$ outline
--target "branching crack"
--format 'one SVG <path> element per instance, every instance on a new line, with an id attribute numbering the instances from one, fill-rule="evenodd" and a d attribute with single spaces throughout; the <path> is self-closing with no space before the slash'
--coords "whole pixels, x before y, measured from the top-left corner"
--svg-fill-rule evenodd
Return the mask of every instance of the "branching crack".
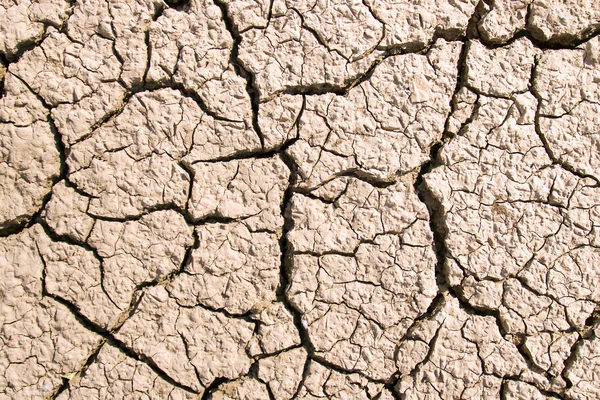
<path id="1" fill-rule="evenodd" d="M 46 282 L 46 276 L 47 266 L 43 256 L 39 255 L 43 265 L 42 276 L 42 296 L 50 298 L 68 309 L 73 315 L 76 320 L 86 329 L 102 337 L 86 360 L 81 364 L 75 375 L 82 375 L 93 362 L 96 357 L 105 343 L 117 348 L 129 357 L 144 363 L 150 367 L 158 376 L 170 384 L 190 393 L 198 393 L 194 389 L 178 382 L 161 369 L 153 360 L 142 353 L 136 352 L 114 336 L 128 319 L 135 313 L 140 303 L 144 296 L 144 289 L 166 283 L 173 279 L 182 270 L 184 266 L 189 260 L 193 247 L 199 245 L 197 236 L 194 245 L 189 248 L 179 269 L 171 273 L 159 281 L 143 283 L 137 287 L 133 294 L 128 308 L 122 312 L 111 327 L 105 328 L 95 323 L 82 313 L 79 308 L 68 300 L 58 295 L 48 292 Z M 63 383 L 59 387 L 55 389 L 53 398 L 55 398 L 62 392 L 68 388 L 70 384 L 70 379 L 63 379 Z"/>

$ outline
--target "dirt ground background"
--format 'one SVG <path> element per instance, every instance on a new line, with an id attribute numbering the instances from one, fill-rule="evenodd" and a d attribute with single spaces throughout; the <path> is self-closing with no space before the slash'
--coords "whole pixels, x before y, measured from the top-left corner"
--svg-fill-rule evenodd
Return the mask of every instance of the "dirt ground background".
<path id="1" fill-rule="evenodd" d="M 600 2 L 591 0 L 93 0 L 2 0 L 0 15 L 0 399 L 435 399 L 600 399 Z"/>

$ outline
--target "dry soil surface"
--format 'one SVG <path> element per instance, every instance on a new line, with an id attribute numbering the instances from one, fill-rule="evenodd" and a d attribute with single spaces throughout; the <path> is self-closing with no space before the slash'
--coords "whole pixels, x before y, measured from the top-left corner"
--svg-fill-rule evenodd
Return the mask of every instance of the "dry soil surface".
<path id="1" fill-rule="evenodd" d="M 8 399 L 464 399 L 599 399 L 600 381 L 600 1 L 593 0 L 2 0 L 0 10 L 0 399 Z"/>

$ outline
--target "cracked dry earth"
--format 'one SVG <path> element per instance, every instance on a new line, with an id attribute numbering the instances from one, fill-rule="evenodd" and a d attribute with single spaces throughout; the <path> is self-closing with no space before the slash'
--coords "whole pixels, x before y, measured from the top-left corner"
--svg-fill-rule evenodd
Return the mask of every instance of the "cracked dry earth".
<path id="1" fill-rule="evenodd" d="M 600 3 L 595 0 L 187 0 L 3 0 L 0 9 L 0 330 L 0 399 L 107 399 L 600 399 Z"/>

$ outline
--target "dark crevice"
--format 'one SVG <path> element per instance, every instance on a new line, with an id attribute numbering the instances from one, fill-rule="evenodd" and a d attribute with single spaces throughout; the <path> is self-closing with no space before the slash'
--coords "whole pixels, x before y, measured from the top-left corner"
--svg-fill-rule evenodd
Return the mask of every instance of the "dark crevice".
<path id="1" fill-rule="evenodd" d="M 525 335 L 518 334 L 520 335 L 512 335 L 512 342 L 515 346 L 522 358 L 525 362 L 529 370 L 538 374 L 545 377 L 550 382 L 552 382 L 553 378 L 547 371 L 537 365 L 536 364 L 532 356 L 525 346 Z M 506 340 L 506 335 L 503 328 L 500 332 Z M 542 389 L 538 387 L 538 389 Z"/>
<path id="2" fill-rule="evenodd" d="M 270 386 L 271 385 L 265 384 L 265 387 L 267 391 L 268 397 L 269 395 L 269 400 L 276 400 L 277 398 L 274 394 Z"/>
<path id="3" fill-rule="evenodd" d="M 42 205 L 33 215 L 29 216 L 22 216 L 18 217 L 11 221 L 5 222 L 0 228 L 0 237 L 8 237 L 19 234 L 34 224 L 34 220 L 38 218 L 42 211 L 44 206 L 50 200 L 51 192 L 44 197 L 42 201 Z"/>
<path id="4" fill-rule="evenodd" d="M 477 39 L 488 49 L 496 49 L 506 47 L 521 39 L 526 38 L 531 42 L 533 46 L 541 50 L 574 50 L 583 44 L 594 38 L 600 34 L 600 29 L 596 29 L 589 34 L 580 39 L 574 38 L 571 40 L 559 41 L 561 40 L 541 40 L 537 38 L 528 30 L 520 30 L 507 40 L 499 42 L 490 40 L 480 37 Z"/>
<path id="5" fill-rule="evenodd" d="M 229 379 L 221 377 L 214 379 L 212 383 L 206 388 L 203 394 L 200 399 L 203 400 L 210 400 L 213 398 L 213 394 L 218 390 L 221 385 L 234 381 L 236 379 Z"/>
<path id="6" fill-rule="evenodd" d="M 422 367 L 428 363 L 432 356 L 434 351 L 435 351 L 437 342 L 440 336 L 440 334 L 444 326 L 443 321 L 437 328 L 431 340 L 428 344 L 429 349 L 424 359 L 420 362 L 416 364 L 409 374 L 411 377 L 416 378 L 417 373 L 421 370 Z"/>
<path id="7" fill-rule="evenodd" d="M 309 375 L 310 371 L 311 362 L 312 362 L 310 358 L 306 358 L 303 368 L 302 373 L 302 375 L 297 387 L 291 399 L 297 399 L 300 392 L 304 386 L 305 382 Z"/>
<path id="8" fill-rule="evenodd" d="M 451 117 L 458 108 L 458 95 L 461 89 L 465 88 L 467 86 L 468 78 L 468 70 L 467 57 L 470 47 L 470 42 L 466 42 L 462 45 L 457 66 L 457 73 L 456 84 L 453 95 L 450 101 L 450 110 L 449 115 L 446 119 L 442 136 L 442 140 L 446 142 L 450 141 L 454 136 L 449 130 Z M 463 123 L 459 132 L 463 129 L 462 128 L 472 121 L 475 115 L 475 109 L 469 119 Z"/>
<path id="9" fill-rule="evenodd" d="M 414 319 L 412 324 L 407 330 L 403 337 L 398 341 L 397 346 L 395 353 L 395 358 L 399 350 L 398 346 L 406 340 L 411 338 L 414 334 L 420 327 L 423 321 L 426 321 L 434 317 L 442 308 L 446 302 L 446 297 L 444 293 L 438 293 L 434 299 L 431 302 L 426 312 L 420 315 Z"/>
<path id="10" fill-rule="evenodd" d="M 268 101 L 275 97 L 282 95 L 315 95 L 334 94 L 340 96 L 346 96 L 351 89 L 369 80 L 373 75 L 377 67 L 385 60 L 390 57 L 408 54 L 426 54 L 435 44 L 438 39 L 442 35 L 434 34 L 432 40 L 425 45 L 421 44 L 414 48 L 409 49 L 391 46 L 383 49 L 381 54 L 377 56 L 366 71 L 357 74 L 352 77 L 346 79 L 343 84 L 318 83 L 305 85 L 293 85 L 284 87 L 260 101 L 264 102 Z"/>
<path id="11" fill-rule="evenodd" d="M 144 289 L 154 287 L 172 282 L 177 276 L 183 274 L 185 271 L 185 267 L 191 263 L 194 250 L 200 248 L 200 242 L 198 234 L 196 230 L 192 230 L 193 242 L 191 246 L 187 247 L 181 262 L 178 268 L 173 270 L 161 278 L 143 282 L 137 285 L 132 296 L 132 300 L 128 309 L 132 310 L 130 314 L 132 316 L 143 295 Z"/>
<path id="12" fill-rule="evenodd" d="M 229 63 L 233 66 L 235 73 L 246 81 L 246 91 L 250 99 L 252 112 L 252 125 L 260 141 L 261 148 L 264 148 L 264 138 L 259 123 L 259 114 L 260 94 L 256 88 L 254 83 L 255 79 L 254 75 L 251 71 L 247 69 L 239 59 L 239 47 L 242 41 L 242 37 L 232 19 L 228 14 L 227 5 L 223 0 L 214 0 L 214 2 L 221 10 L 224 23 L 226 28 L 232 37 L 233 41 Z"/>
<path id="13" fill-rule="evenodd" d="M 387 58 L 396 55 L 405 53 L 395 51 L 391 51 L 385 53 L 374 60 L 366 71 L 358 74 L 345 80 L 344 84 L 339 85 L 326 83 L 317 83 L 309 85 L 297 85 L 287 86 L 275 92 L 268 97 L 262 100 L 264 102 L 280 95 L 298 95 L 311 96 L 329 94 L 334 94 L 340 96 L 346 96 L 351 89 L 361 84 L 370 79 L 379 65 Z"/>
<path id="14" fill-rule="evenodd" d="M 187 196 L 185 203 L 184 210 L 184 215 L 191 220 L 193 220 L 190 214 L 189 209 L 189 204 L 192 197 L 194 181 L 195 181 L 195 170 L 190 166 L 186 163 L 180 161 L 178 164 L 183 170 L 185 170 L 188 175 L 189 180 Z"/>
<path id="15" fill-rule="evenodd" d="M 345 190 L 343 191 L 341 195 L 336 197 L 332 199 L 326 198 L 321 197 L 313 193 L 312 193 L 311 189 L 306 190 L 303 188 L 296 188 L 292 190 L 295 192 L 293 193 L 297 193 L 302 195 L 310 199 L 318 201 L 326 205 L 335 205 L 336 203 L 343 194 L 345 194 L 346 190 Z M 346 188 L 347 189 L 348 185 Z"/>
<path id="16" fill-rule="evenodd" d="M 301 28 L 308 32 L 316 41 L 320 45 L 326 49 L 328 53 L 334 53 L 336 54 L 348 62 L 350 62 L 349 58 L 345 56 L 337 50 L 330 48 L 327 42 L 318 31 L 318 30 L 307 25 L 303 14 L 296 8 L 292 6 L 287 9 L 292 10 L 297 14 L 300 19 L 301 23 Z"/>
<path id="17" fill-rule="evenodd" d="M 326 181 L 320 184 L 316 187 L 308 188 L 307 190 L 311 191 L 323 186 L 337 178 L 344 177 L 353 178 L 369 184 L 371 186 L 375 188 L 384 189 L 397 184 L 397 180 L 398 176 L 393 177 L 388 180 L 378 178 L 372 174 L 367 173 L 362 170 L 358 168 L 354 168 L 350 170 L 346 170 L 336 174 L 333 178 Z"/>
<path id="18" fill-rule="evenodd" d="M 70 180 L 69 176 L 68 176 L 64 178 L 62 182 L 63 182 L 65 186 L 71 189 L 79 195 L 86 198 L 89 202 L 90 199 L 98 198 L 97 196 L 93 196 L 82 190 L 74 183 Z"/>
<path id="19" fill-rule="evenodd" d="M 544 39 L 545 35 L 542 30 L 532 24 L 531 14 L 532 14 L 533 3 L 527 4 L 527 12 L 525 18 L 525 28 L 520 29 L 507 40 L 499 40 L 491 39 L 479 31 L 481 20 L 487 13 L 497 7 L 494 0 L 483 0 L 483 6 L 479 12 L 477 20 L 471 25 L 470 29 L 474 34 L 471 38 L 476 38 L 489 49 L 504 47 L 510 45 L 519 39 L 526 38 L 536 47 L 542 50 L 560 50 L 562 49 L 571 50 L 576 48 L 582 44 L 600 35 L 600 23 L 593 23 L 584 29 L 578 34 L 572 34 L 566 33 L 554 35 L 548 39 Z"/>
<path id="20" fill-rule="evenodd" d="M 414 187 L 421 202 L 425 204 L 429 212 L 430 228 L 434 237 L 434 248 L 437 257 L 436 276 L 440 289 L 445 288 L 447 284 L 444 274 L 445 262 L 448 251 L 446 245 L 446 239 L 448 231 L 445 221 L 443 206 L 440 201 L 436 198 L 426 186 L 424 180 L 424 176 L 438 166 L 442 165 L 439 156 L 444 144 L 452 140 L 454 135 L 449 132 L 449 126 L 451 117 L 458 107 L 458 94 L 467 82 L 468 68 L 466 60 L 470 46 L 469 42 L 465 42 L 462 46 L 457 65 L 457 73 L 456 84 L 453 95 L 450 100 L 450 110 L 445 122 L 444 130 L 440 141 L 434 143 L 431 147 L 428 161 L 422 164 L 419 172 L 414 182 Z M 470 121 L 468 120 L 463 124 L 463 128 Z M 470 120 L 474 117 L 475 113 L 472 113 Z M 476 20 L 473 17 L 471 21 Z"/>
<path id="21" fill-rule="evenodd" d="M 291 265 L 292 259 L 291 260 L 292 252 L 291 247 L 287 237 L 288 232 L 293 228 L 293 220 L 289 214 L 289 207 L 293 194 L 293 189 L 297 182 L 298 174 L 298 167 L 292 157 L 286 152 L 287 146 L 280 149 L 278 152 L 280 158 L 287 167 L 289 172 L 288 184 L 282 198 L 280 206 L 280 212 L 284 222 L 279 242 L 280 254 L 280 280 L 279 287 L 277 291 L 277 299 L 283 302 L 286 308 L 292 315 L 296 326 L 300 335 L 302 335 L 302 325 L 299 314 L 293 307 L 287 298 L 286 292 L 290 284 Z M 291 140 L 290 145 L 298 139 L 299 135 L 299 123 L 304 112 L 306 99 L 304 98 L 301 108 L 294 122 L 292 129 L 295 127 L 297 131 L 296 138 Z M 307 335 L 303 340 L 301 336 L 302 344 L 309 343 Z"/>
<path id="22" fill-rule="evenodd" d="M 280 283 L 278 291 L 282 301 L 287 302 L 287 298 L 285 298 L 284 294 L 290 284 L 289 279 L 289 275 L 290 271 L 285 267 L 291 263 L 291 249 L 287 249 L 290 247 L 287 237 L 288 232 L 293 228 L 293 220 L 290 218 L 288 208 L 293 195 L 293 188 L 297 179 L 297 166 L 291 157 L 290 157 L 285 153 L 281 153 L 280 157 L 290 171 L 290 175 L 287 188 L 286 189 L 280 206 L 281 214 L 284 219 L 284 226 L 279 240 L 280 254 Z"/>
<path id="23" fill-rule="evenodd" d="M 95 130 L 99 128 L 109 121 L 114 119 L 120 115 L 124 110 L 126 106 L 129 102 L 131 98 L 135 93 L 131 92 L 127 92 L 123 98 L 118 106 L 111 110 L 107 112 L 94 123 L 89 127 L 89 133 L 83 135 L 70 143 L 70 147 L 89 138 L 93 135 Z"/>
<path id="24" fill-rule="evenodd" d="M 432 162 L 428 165 L 424 165 L 425 170 L 419 176 L 415 184 L 416 189 L 422 202 L 426 204 L 430 217 L 430 227 L 433 233 L 435 250 L 438 262 L 435 269 L 437 282 L 440 292 L 447 292 L 458 301 L 461 307 L 468 315 L 485 316 L 490 316 L 494 318 L 500 334 L 506 339 L 507 333 L 503 325 L 499 310 L 475 306 L 470 303 L 468 298 L 464 294 L 462 286 L 452 286 L 447 278 L 448 274 L 447 260 L 451 259 L 462 269 L 459 262 L 451 255 L 447 247 L 446 242 L 448 231 L 444 207 L 422 180 L 422 175 L 432 168 L 432 165 L 439 163 L 438 156 L 439 149 L 432 148 L 432 159 L 438 162 Z M 515 345 L 519 352 L 530 369 L 544 375 L 544 371 L 534 365 L 531 359 L 527 355 L 523 348 L 523 340 Z"/>
<path id="25" fill-rule="evenodd" d="M 400 55 L 413 54 L 427 54 L 440 38 L 448 41 L 468 43 L 469 40 L 478 37 L 476 26 L 481 16 L 483 11 L 475 11 L 469 22 L 466 35 L 459 30 L 448 30 L 436 29 L 431 39 L 426 43 L 405 44 L 396 46 L 389 46 L 380 49 L 382 53 L 373 61 L 367 71 L 358 74 L 353 77 L 347 79 L 345 83 L 340 85 L 325 83 L 321 83 L 309 85 L 298 85 L 285 87 L 262 100 L 263 102 L 282 94 L 293 95 L 312 95 L 335 94 L 341 96 L 347 95 L 350 90 L 355 87 L 370 79 L 376 69 L 386 58 Z M 463 55 L 467 51 L 463 46 Z M 481 8 L 482 1 L 477 9 Z M 462 65 L 464 60 L 460 60 Z"/>
<path id="26" fill-rule="evenodd" d="M 422 322 L 432 319 L 441 311 L 447 300 L 446 295 L 443 293 L 439 292 L 430 304 L 426 312 L 415 318 L 411 326 L 407 330 L 403 337 L 397 342 L 394 354 L 394 359 L 397 359 L 401 344 L 412 338 L 414 333 L 420 328 Z M 392 393 L 395 398 L 399 398 L 396 388 L 404 376 L 398 371 L 391 376 L 385 384 L 385 387 Z M 423 365 L 430 356 L 430 354 L 428 354 L 424 360 L 413 368 L 412 372 L 413 376 L 416 372 L 417 367 L 420 368 L 419 365 Z M 431 347 L 429 353 L 433 351 L 433 347 Z M 433 341 L 427 345 L 432 346 Z"/>
<path id="27" fill-rule="evenodd" d="M 349 79 L 347 85 L 337 85 L 325 83 L 316 84 L 308 85 L 300 85 L 288 86 L 283 88 L 267 99 L 262 101 L 268 101 L 272 97 L 283 94 L 286 95 L 319 95 L 328 94 L 345 95 L 349 89 L 348 89 L 350 85 L 354 82 L 354 79 Z"/>
<path id="28" fill-rule="evenodd" d="M 505 47 L 525 36 L 537 47 L 544 50 L 551 49 L 573 49 L 600 34 L 600 29 L 593 29 L 581 39 L 574 41 L 569 44 L 562 44 L 551 41 L 539 41 L 526 30 L 519 32 L 505 42 L 495 43 L 482 39 L 478 32 L 477 25 L 486 12 L 485 2 L 481 1 L 477 6 L 475 12 L 469 21 L 465 34 L 459 30 L 448 30 L 436 29 L 431 40 L 427 44 L 420 43 L 413 46 L 389 46 L 381 50 L 382 54 L 378 56 L 367 71 L 347 80 L 344 85 L 337 85 L 325 83 L 310 85 L 289 86 L 282 89 L 261 100 L 258 91 L 255 86 L 255 75 L 245 67 L 239 59 L 239 47 L 242 40 L 242 32 L 239 32 L 237 27 L 227 12 L 227 4 L 220 0 L 215 2 L 221 9 L 225 24 L 233 39 L 233 44 L 230 56 L 230 63 L 233 67 L 236 74 L 246 80 L 246 89 L 251 101 L 253 127 L 259 137 L 262 145 L 264 145 L 264 139 L 258 121 L 258 112 L 260 103 L 282 94 L 297 95 L 318 95 L 331 93 L 339 95 L 346 95 L 350 89 L 369 79 L 375 69 L 385 58 L 396 55 L 412 53 L 424 54 L 433 46 L 438 39 L 467 42 L 472 39 L 477 39 L 489 49 Z M 147 40 L 148 51 L 151 52 L 150 46 Z M 156 84 L 160 88 L 166 86 L 162 84 Z M 171 82 L 167 87 L 177 85 Z M 153 85 L 143 84 L 149 88 Z M 307 29 L 304 25 L 302 29 Z M 210 115 L 217 118 L 218 116 Z"/>
<path id="29" fill-rule="evenodd" d="M 4 65 L 8 68 L 8 64 L 17 63 L 24 54 L 29 51 L 40 45 L 49 34 L 47 32 L 47 26 L 45 26 L 43 32 L 37 37 L 21 42 L 17 45 L 16 50 L 11 54 L 0 53 L 0 59 Z"/>
<path id="30" fill-rule="evenodd" d="M 0 99 L 2 99 L 3 98 L 5 93 L 4 88 L 4 80 L 6 75 L 9 62 L 6 59 L 2 53 L 0 53 Z"/>
<path id="31" fill-rule="evenodd" d="M 509 400 L 509 398 L 507 396 L 506 391 L 507 385 L 505 381 L 503 381 L 500 388 L 499 395 L 500 400 Z"/>
<path id="32" fill-rule="evenodd" d="M 143 211 L 137 214 L 127 215 L 120 217 L 111 217 L 102 215 L 98 215 L 93 213 L 88 212 L 88 215 L 94 219 L 102 221 L 118 222 L 122 222 L 139 221 L 144 217 L 155 212 L 162 211 L 174 211 L 182 215 L 186 221 L 188 225 L 195 225 L 198 223 L 188 216 L 185 209 L 173 203 L 161 203 L 153 206 L 145 207 Z"/>
<path id="33" fill-rule="evenodd" d="M 480 18 L 477 12 L 470 20 L 466 35 L 458 31 L 452 31 L 436 30 L 431 40 L 427 44 L 420 43 L 410 46 L 389 46 L 382 49 L 382 54 L 377 57 L 366 72 L 358 74 L 345 80 L 344 84 L 319 83 L 304 85 L 291 85 L 274 92 L 260 101 L 265 102 L 281 95 L 316 95 L 333 94 L 344 97 L 353 88 L 370 79 L 375 69 L 388 57 L 407 54 L 425 54 L 433 47 L 438 39 L 443 39 L 452 42 L 462 42 L 467 45 L 471 40 L 478 40 L 488 49 L 492 50 L 509 46 L 518 40 L 524 37 L 530 40 L 534 47 L 545 50 L 574 49 L 600 34 L 600 29 L 588 36 L 569 45 L 540 41 L 531 36 L 528 32 L 524 31 L 518 33 L 505 42 L 497 43 L 486 41 L 479 36 L 476 26 Z"/>
<path id="34" fill-rule="evenodd" d="M 144 92 L 152 92 L 166 89 L 170 89 L 178 91 L 182 94 L 182 96 L 193 100 L 204 113 L 216 120 L 240 124 L 244 122 L 240 120 L 234 120 L 223 117 L 210 110 L 206 104 L 205 100 L 200 97 L 195 91 L 185 87 L 182 83 L 176 82 L 171 79 L 170 81 L 157 83 L 158 82 L 147 82 L 140 86 L 133 87 L 126 97 L 129 98 L 136 94 Z"/>
<path id="35" fill-rule="evenodd" d="M 268 358 L 274 357 L 287 352 L 301 348 L 303 348 L 302 344 L 298 344 L 283 348 L 279 349 L 275 351 L 269 352 L 264 351 L 262 344 L 259 343 L 262 353 L 251 356 L 250 357 L 257 361 L 259 361 L 263 359 Z M 255 333 L 257 333 L 262 325 L 262 322 L 258 321 L 253 321 L 255 324 Z"/>
<path id="36" fill-rule="evenodd" d="M 202 112 L 214 119 L 219 121 L 243 124 L 242 120 L 233 120 L 220 116 L 209 109 L 205 102 L 196 92 L 185 87 L 180 83 L 172 81 L 158 83 L 154 82 L 145 82 L 146 76 L 144 74 L 144 80 L 137 84 L 132 85 L 126 92 L 119 106 L 109 111 L 101 117 L 93 124 L 90 126 L 89 133 L 82 136 L 73 142 L 71 146 L 87 139 L 93 135 L 95 130 L 119 116 L 124 110 L 129 103 L 132 97 L 139 94 L 150 93 L 166 89 L 171 89 L 179 92 L 184 97 L 193 100 Z M 49 111 L 53 108 L 46 104 L 42 97 L 33 92 L 43 103 Z M 29 86 L 21 78 L 17 77 L 19 79 L 29 88 Z"/>
<path id="37" fill-rule="evenodd" d="M 574 49 L 584 43 L 600 35 L 600 23 L 597 22 L 587 27 L 579 34 L 572 34 L 566 33 L 555 35 L 548 40 L 540 39 L 544 37 L 544 33 L 540 30 L 531 24 L 530 12 L 528 12 L 528 16 L 526 24 L 526 30 L 518 33 L 517 35 L 521 35 L 528 38 L 535 46 L 544 49 Z"/>
<path id="38" fill-rule="evenodd" d="M 347 80 L 347 84 L 343 85 L 323 84 L 319 84 L 299 86 L 293 86 L 285 88 L 282 92 L 285 94 L 294 95 L 302 94 L 303 95 L 311 95 L 334 94 L 344 96 L 353 88 L 370 79 L 378 65 L 386 58 L 382 57 L 374 61 L 366 72 L 359 74 L 354 77 Z"/>
<path id="39" fill-rule="evenodd" d="M 275 0 L 269 0 L 269 6 L 267 16 L 267 24 L 265 28 L 268 28 L 273 17 L 273 9 Z"/>
<path id="40" fill-rule="evenodd" d="M 459 262 L 450 253 L 446 244 L 448 232 L 444 207 L 440 201 L 431 191 L 427 185 L 423 180 L 423 176 L 432 170 L 435 166 L 440 165 L 439 154 L 442 145 L 439 143 L 432 147 L 430 161 L 423 165 L 420 173 L 415 182 L 415 187 L 420 199 L 427 207 L 430 217 L 430 228 L 433 234 L 434 242 L 434 247 L 437 258 L 437 264 L 435 268 L 439 293 L 447 292 L 459 302 L 460 306 L 468 315 L 483 316 L 490 316 L 495 319 L 499 332 L 504 339 L 508 335 L 503 325 L 499 310 L 475 306 L 471 304 L 465 295 L 461 286 L 452 286 L 448 280 L 447 260 L 450 259 L 457 263 L 460 268 L 463 269 Z M 524 343 L 523 338 L 514 337 L 520 342 L 515 344 L 517 349 L 530 370 L 546 376 L 549 380 L 551 378 L 548 374 L 536 365 L 527 354 L 523 346 Z"/>
<path id="41" fill-rule="evenodd" d="M 368 381 L 372 383 L 379 384 L 386 384 L 386 381 L 382 379 L 375 379 L 366 375 L 364 370 L 353 369 L 349 369 L 343 368 L 333 363 L 328 361 L 323 357 L 317 355 L 313 353 L 314 354 L 309 354 L 309 357 L 312 361 L 322 365 L 323 366 L 342 375 L 352 375 L 356 374 Z"/>
<path id="42" fill-rule="evenodd" d="M 289 205 L 293 195 L 296 182 L 298 176 L 297 167 L 293 160 L 285 153 L 281 153 L 282 160 L 286 163 L 291 172 L 288 187 L 285 192 L 281 207 L 281 211 L 284 218 L 284 227 L 279 242 L 281 254 L 281 262 L 280 283 L 277 295 L 278 300 L 282 302 L 293 317 L 294 323 L 299 334 L 302 347 L 307 351 L 308 357 L 303 370 L 303 375 L 293 398 L 297 396 L 301 389 L 308 375 L 311 362 L 316 362 L 330 369 L 342 374 L 352 374 L 357 373 L 372 382 L 382 383 L 386 384 L 387 382 L 375 380 L 365 376 L 363 371 L 357 370 L 349 370 L 342 368 L 320 356 L 317 355 L 315 348 L 310 339 L 307 328 L 303 319 L 301 311 L 294 306 L 287 296 L 287 291 L 291 283 L 291 276 L 293 269 L 293 249 L 287 238 L 287 234 L 293 229 L 294 225 L 293 219 L 290 214 Z"/>
<path id="43" fill-rule="evenodd" d="M 0 51 L 0 65 L 3 65 L 7 70 L 10 64 L 18 63 L 21 58 L 25 53 L 38 47 L 50 34 L 48 31 L 48 27 L 53 27 L 61 33 L 66 34 L 67 24 L 68 20 L 72 14 L 75 6 L 75 0 L 69 0 L 70 6 L 65 11 L 64 18 L 60 24 L 55 24 L 50 21 L 37 21 L 43 24 L 43 30 L 38 36 L 18 43 L 15 51 L 10 54 L 6 54 Z M 0 78 L 0 99 L 3 94 L 1 87 L 1 76 Z"/>
<path id="44" fill-rule="evenodd" d="M 429 161 L 423 164 L 419 173 L 414 183 L 414 187 L 421 202 L 425 204 L 429 213 L 429 222 L 431 231 L 433 234 L 434 249 L 437 259 L 435 270 L 436 279 L 439 293 L 449 287 L 445 277 L 446 260 L 448 253 L 446 242 L 448 231 L 445 219 L 445 213 L 442 204 L 433 194 L 424 182 L 424 176 L 431 171 L 438 165 L 441 165 L 438 156 L 442 146 L 442 142 L 437 142 L 431 147 Z"/>
<path id="45" fill-rule="evenodd" d="M 184 12 L 188 12 L 190 9 L 190 0 L 163 0 L 166 5 L 170 8 L 180 11 Z M 155 21 L 158 17 L 154 19 Z"/>
<path id="46" fill-rule="evenodd" d="M 107 343 L 117 348 L 122 352 L 129 357 L 138 361 L 142 362 L 147 365 L 162 379 L 173 386 L 192 394 L 197 394 L 198 392 L 192 388 L 188 386 L 178 382 L 172 378 L 165 372 L 161 369 L 157 365 L 151 358 L 143 354 L 135 352 L 129 348 L 122 342 L 118 340 L 111 336 L 107 337 Z"/>
<path id="47" fill-rule="evenodd" d="M 581 348 L 585 342 L 594 339 L 598 339 L 593 331 L 600 323 L 600 305 L 593 312 L 586 320 L 582 331 L 579 338 L 572 346 L 570 350 L 569 357 L 565 360 L 563 369 L 561 372 L 561 377 L 566 381 L 566 389 L 572 388 L 574 384 L 568 376 L 568 372 L 573 366 L 579 355 Z"/>
<path id="48" fill-rule="evenodd" d="M 268 396 L 268 400 L 276 400 L 276 396 L 274 395 L 270 385 L 259 378 L 259 363 L 255 360 L 250 367 L 248 374 L 246 376 L 259 382 L 261 382 L 264 386 L 267 392 Z M 284 351 L 286 350 L 281 350 Z"/>
<path id="49" fill-rule="evenodd" d="M 293 268 L 293 250 L 288 238 L 288 234 L 293 228 L 294 224 L 293 219 L 290 214 L 291 210 L 289 208 L 291 200 L 293 196 L 293 188 L 296 183 L 297 177 L 297 167 L 293 160 L 285 153 L 281 153 L 281 158 L 290 170 L 290 177 L 281 205 L 281 212 L 284 219 L 284 224 L 279 241 L 280 251 L 280 281 L 277 293 L 277 299 L 283 303 L 286 309 L 290 312 L 293 317 L 294 324 L 300 337 L 301 345 L 307 350 L 308 354 L 314 353 L 314 349 L 307 330 L 304 325 L 301 312 L 293 305 L 287 296 L 287 291 L 291 283 L 291 276 Z"/>
<path id="50" fill-rule="evenodd" d="M 210 306 L 201 302 L 199 302 L 193 305 L 181 304 L 176 298 L 175 301 L 179 307 L 188 309 L 199 308 L 214 313 L 222 314 L 228 318 L 242 320 L 251 324 L 257 325 L 260 322 L 255 319 L 255 312 L 251 310 L 244 313 L 233 313 L 229 311 L 223 307 L 217 308 L 219 307 Z M 190 274 L 182 270 L 181 272 L 175 273 L 173 277 L 183 273 L 184 274 Z M 169 281 L 161 280 L 160 283 L 161 284 L 167 283 Z M 166 291 L 170 294 L 169 290 Z M 155 285 L 149 285 L 154 287 Z"/>
<path id="51" fill-rule="evenodd" d="M 198 382 L 202 383 L 202 380 L 201 375 L 196 366 L 196 365 L 192 364 L 191 361 L 193 358 L 191 353 L 190 355 L 190 347 L 188 341 L 183 333 L 182 333 L 178 331 L 177 332 L 184 346 L 186 356 L 190 362 L 191 363 L 194 370 L 195 376 Z M 179 319 L 179 315 L 178 318 L 176 319 Z"/>
<path id="52" fill-rule="evenodd" d="M 304 324 L 301 312 L 292 304 L 287 295 L 287 291 L 291 284 L 291 278 L 293 267 L 293 250 L 287 236 L 294 226 L 294 222 L 291 214 L 290 203 L 294 193 L 293 189 L 297 182 L 298 174 L 298 167 L 292 158 L 285 151 L 281 151 L 279 155 L 290 171 L 288 185 L 286 189 L 280 206 L 281 214 L 284 220 L 284 224 L 279 241 L 280 253 L 280 278 L 279 287 L 277 291 L 277 300 L 281 301 L 288 312 L 292 315 L 294 324 L 300 338 L 300 345 L 306 350 L 308 357 L 304 366 L 302 378 L 299 383 L 295 393 L 292 398 L 296 398 L 302 387 L 309 373 L 310 355 L 314 353 L 315 349 L 310 339 L 307 328 Z M 297 123 L 300 119 L 304 108 L 304 103 L 301 111 L 297 118 Z"/>
<path id="53" fill-rule="evenodd" d="M 500 396 L 499 396 L 501 400 L 507 400 L 508 398 L 506 392 L 506 388 L 508 380 L 509 381 L 520 383 L 522 383 L 525 381 L 518 379 L 518 377 L 503 377 L 502 380 L 503 380 L 502 385 L 500 389 Z M 553 399 L 566 399 L 566 397 L 562 394 L 544 390 L 534 385 L 533 385 L 542 395 L 548 398 Z M 511 397 L 511 399 L 513 398 L 515 397 Z"/>
<path id="54" fill-rule="evenodd" d="M 480 37 L 478 26 L 483 17 L 488 13 L 489 9 L 489 0 L 480 0 L 476 6 L 474 12 L 471 16 L 468 22 L 466 30 L 466 39 L 479 39 Z"/>
<path id="55" fill-rule="evenodd" d="M 193 222 L 188 224 L 196 226 L 214 224 L 227 224 L 239 222 L 243 222 L 247 219 L 252 217 L 255 215 L 251 215 L 247 217 L 241 217 L 237 218 L 231 217 L 226 217 L 219 215 L 213 214 L 204 217 L 192 220 Z"/>
<path id="56" fill-rule="evenodd" d="M 146 85 L 147 79 L 148 74 L 151 67 L 152 55 L 152 45 L 150 39 L 150 28 L 148 28 L 145 33 L 144 39 L 146 48 L 146 58 L 147 56 L 146 64 L 142 78 L 141 83 L 142 85 Z"/>
<path id="57" fill-rule="evenodd" d="M 190 164 L 193 165 L 199 163 L 213 163 L 228 162 L 237 160 L 258 159 L 270 158 L 275 156 L 280 153 L 284 152 L 298 140 L 297 138 L 293 138 L 284 142 L 280 145 L 272 149 L 263 151 L 239 151 L 231 155 L 219 157 L 212 158 L 209 160 L 202 160 L 194 161 Z"/>

